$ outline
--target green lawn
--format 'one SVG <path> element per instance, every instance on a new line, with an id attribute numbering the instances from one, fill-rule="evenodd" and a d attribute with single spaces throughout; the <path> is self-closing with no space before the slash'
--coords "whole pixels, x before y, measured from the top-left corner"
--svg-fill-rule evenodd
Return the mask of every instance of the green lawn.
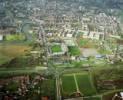
<path id="1" fill-rule="evenodd" d="M 88 42 L 88 40 L 81 39 L 78 44 L 79 44 L 80 47 L 85 46 Z"/>
<path id="2" fill-rule="evenodd" d="M 87 95 L 91 95 L 96 94 L 96 90 L 91 79 L 90 78 L 89 74 L 87 73 L 83 74 L 80 74 L 76 75 L 77 80 L 79 88 L 82 94 L 84 94 L 86 96 Z"/>
<path id="3" fill-rule="evenodd" d="M 83 37 L 79 37 L 77 38 L 77 42 L 79 46 L 79 47 L 84 48 L 93 48 L 97 47 L 98 42 L 92 41 L 94 40 L 87 39 L 81 38 Z"/>
<path id="4" fill-rule="evenodd" d="M 47 79 L 49 80 L 44 80 L 40 86 L 41 86 L 41 92 L 42 96 L 47 96 L 54 97 L 55 93 L 55 80 Z"/>
<path id="5" fill-rule="evenodd" d="M 86 98 L 83 100 L 102 100 L 101 97 L 91 97 L 90 98 Z"/>
<path id="6" fill-rule="evenodd" d="M 112 52 L 108 50 L 102 48 L 97 51 L 101 54 L 111 54 Z"/>
<path id="7" fill-rule="evenodd" d="M 6 38 L 7 41 L 21 41 L 25 40 L 25 36 L 22 34 L 16 34 L 12 35 L 7 35 Z"/>
<path id="8" fill-rule="evenodd" d="M 51 48 L 51 50 L 53 53 L 57 52 L 61 52 L 62 50 L 60 45 L 53 45 Z"/>
<path id="9" fill-rule="evenodd" d="M 62 85 L 63 95 L 70 95 L 75 92 L 76 92 L 76 87 L 73 75 L 71 74 L 72 75 L 67 75 L 67 74 L 63 76 L 62 79 Z"/>
<path id="10" fill-rule="evenodd" d="M 81 53 L 78 47 L 76 46 L 69 46 L 68 48 L 70 55 L 75 56 L 79 56 Z"/>
<path id="11" fill-rule="evenodd" d="M 96 94 L 96 90 L 91 79 L 89 74 L 84 72 L 85 73 L 75 73 L 75 76 L 77 81 L 78 87 L 81 93 L 85 96 L 95 95 Z M 72 94 L 78 91 L 77 90 L 76 87 L 77 89 L 74 78 L 74 73 L 71 74 L 67 74 L 63 75 L 61 79 L 62 81 L 62 89 L 63 95 L 64 97 L 68 97 Z"/>
<path id="12" fill-rule="evenodd" d="M 78 61 L 72 61 L 69 66 L 72 66 L 77 68 L 78 67 L 83 67 L 83 65 L 91 65 L 92 62 L 87 60 L 88 61 L 82 61 L 76 62 Z"/>

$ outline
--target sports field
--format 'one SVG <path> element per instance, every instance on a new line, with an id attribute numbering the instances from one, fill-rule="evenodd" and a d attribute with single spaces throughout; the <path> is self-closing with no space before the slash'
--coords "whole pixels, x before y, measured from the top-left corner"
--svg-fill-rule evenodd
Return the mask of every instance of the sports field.
<path id="1" fill-rule="evenodd" d="M 62 88 L 64 92 L 62 92 L 66 95 L 70 95 L 75 92 L 76 92 L 76 85 L 75 84 L 73 75 L 72 74 L 70 75 L 66 75 L 62 77 Z"/>
<path id="2" fill-rule="evenodd" d="M 51 48 L 51 50 L 53 53 L 57 52 L 61 52 L 62 50 L 60 45 L 53 45 Z"/>
<path id="3" fill-rule="evenodd" d="M 69 96 L 70 96 L 75 93 L 78 93 L 78 91 L 81 95 L 86 96 L 92 95 L 96 94 L 96 89 L 90 76 L 87 72 L 83 72 L 85 73 L 76 73 L 68 74 L 64 74 L 61 79 L 62 87 L 62 93 L 64 97 Z"/>
<path id="4" fill-rule="evenodd" d="M 91 78 L 89 74 L 84 74 L 82 75 L 76 75 L 76 77 L 80 91 L 85 95 L 89 95 L 96 94 L 96 90 L 91 79 Z"/>

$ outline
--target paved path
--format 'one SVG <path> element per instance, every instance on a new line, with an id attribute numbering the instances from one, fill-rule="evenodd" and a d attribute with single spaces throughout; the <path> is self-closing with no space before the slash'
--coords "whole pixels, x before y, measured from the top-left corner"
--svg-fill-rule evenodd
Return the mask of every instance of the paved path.
<path id="1" fill-rule="evenodd" d="M 56 84 L 57 96 L 57 100 L 61 100 L 61 96 L 60 87 L 59 77 L 60 76 L 56 77 Z"/>
<path id="2" fill-rule="evenodd" d="M 76 86 L 77 92 L 79 93 L 80 92 L 77 81 L 76 76 L 74 73 L 74 78 Z"/>

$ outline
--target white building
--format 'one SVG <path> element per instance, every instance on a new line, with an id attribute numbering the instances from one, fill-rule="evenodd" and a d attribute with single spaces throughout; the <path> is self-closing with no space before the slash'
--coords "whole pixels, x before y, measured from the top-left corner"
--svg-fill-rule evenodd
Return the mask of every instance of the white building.
<path id="1" fill-rule="evenodd" d="M 73 37 L 73 34 L 69 33 L 65 36 L 71 38 Z"/>
<path id="2" fill-rule="evenodd" d="M 97 32 L 93 31 L 89 33 L 89 38 L 99 40 L 100 39 L 100 35 L 103 35 L 105 33 L 101 32 Z"/>
<path id="3" fill-rule="evenodd" d="M 104 33 L 102 32 L 90 31 L 92 32 L 84 31 L 83 32 L 83 38 L 88 38 L 97 40 L 101 39 L 99 38 L 104 36 Z"/>
<path id="4" fill-rule="evenodd" d="M 4 40 L 3 39 L 3 35 L 0 35 L 0 41 Z"/>

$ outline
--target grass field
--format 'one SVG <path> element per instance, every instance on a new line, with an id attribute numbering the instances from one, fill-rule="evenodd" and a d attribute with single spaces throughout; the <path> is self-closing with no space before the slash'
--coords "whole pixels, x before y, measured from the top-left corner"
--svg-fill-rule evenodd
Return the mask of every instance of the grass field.
<path id="1" fill-rule="evenodd" d="M 5 55 L 9 57 L 16 57 L 24 54 L 26 50 L 29 50 L 31 48 L 29 46 L 19 45 L 0 45 L 0 53 Z"/>
<path id="2" fill-rule="evenodd" d="M 87 74 L 89 73 L 85 74 L 80 75 L 82 74 L 79 75 L 76 75 L 77 80 L 79 88 L 82 94 L 87 95 L 91 95 L 96 94 L 96 90 L 93 84 L 93 82 L 91 82 L 90 76 Z"/>
<path id="3" fill-rule="evenodd" d="M 63 96 L 69 96 L 74 93 L 77 92 L 77 86 L 79 89 L 80 93 L 84 96 L 88 96 L 96 94 L 96 90 L 91 79 L 89 74 L 86 72 L 82 73 L 76 73 L 68 74 L 64 74 L 61 79 L 62 81 L 62 90 Z M 77 81 L 77 84 L 75 84 L 75 77 Z"/>
<path id="4" fill-rule="evenodd" d="M 98 42 L 94 42 L 94 41 L 89 39 L 85 39 L 81 37 L 78 37 L 77 40 L 77 45 L 78 43 L 79 47 L 84 48 L 95 48 Z"/>
<path id="5" fill-rule="evenodd" d="M 49 80 L 44 80 L 41 85 L 41 90 L 42 96 L 47 96 L 54 97 L 55 93 L 55 80 L 47 79 Z"/>
<path id="6" fill-rule="evenodd" d="M 62 85 L 63 95 L 70 95 L 75 92 L 76 92 L 76 87 L 73 75 L 72 74 L 70 75 L 64 75 L 62 78 Z"/>
<path id="7" fill-rule="evenodd" d="M 7 41 L 24 41 L 25 40 L 25 36 L 22 34 L 17 34 L 13 35 L 7 35 L 6 38 Z"/>
<path id="8" fill-rule="evenodd" d="M 76 46 L 69 46 L 68 49 L 68 53 L 69 51 L 70 55 L 75 56 L 77 56 L 81 54 L 81 53 L 78 47 Z"/>
<path id="9" fill-rule="evenodd" d="M 112 54 L 112 52 L 108 50 L 105 50 L 102 48 L 97 51 L 101 54 Z"/>
<path id="10" fill-rule="evenodd" d="M 51 48 L 51 50 L 53 53 L 57 52 L 61 52 L 62 50 L 60 45 L 53 45 Z"/>
<path id="11" fill-rule="evenodd" d="M 5 54 L 0 53 L 0 65 L 5 63 L 11 60 L 11 58 L 7 56 L 3 55 Z"/>
<path id="12" fill-rule="evenodd" d="M 91 97 L 90 98 L 86 98 L 83 100 L 101 100 L 101 97 Z"/>
<path id="13" fill-rule="evenodd" d="M 26 53 L 25 52 L 26 50 L 30 50 L 31 48 L 29 46 L 21 45 L 11 45 L 7 44 L 9 45 L 2 44 L 4 45 L 0 44 L 0 65 L 11 60 L 11 59 L 22 55 Z"/>
<path id="14" fill-rule="evenodd" d="M 82 47 L 86 45 L 87 45 L 88 41 L 89 40 L 80 39 L 78 42 L 79 46 Z"/>

